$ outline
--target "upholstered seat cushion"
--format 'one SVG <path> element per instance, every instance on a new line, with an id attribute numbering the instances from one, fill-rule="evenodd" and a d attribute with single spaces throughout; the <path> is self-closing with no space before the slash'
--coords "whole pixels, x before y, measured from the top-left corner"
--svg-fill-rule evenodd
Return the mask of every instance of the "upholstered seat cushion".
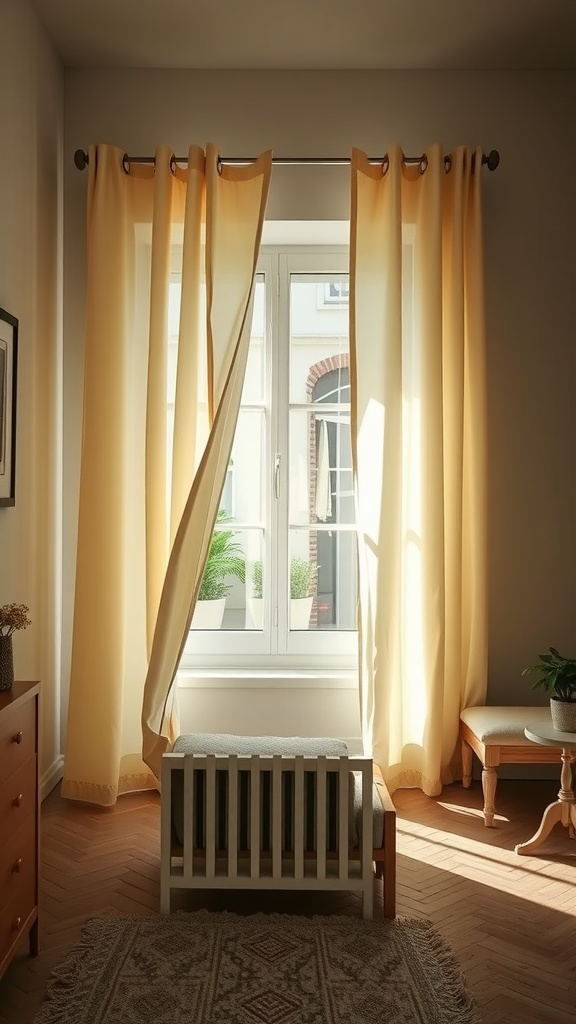
<path id="1" fill-rule="evenodd" d="M 256 754 L 260 755 L 307 756 L 343 756 L 349 752 L 346 743 L 337 739 L 325 737 L 316 738 L 267 736 L 248 736 L 227 734 L 194 733 L 181 735 L 175 742 L 173 752 L 201 754 L 250 756 Z"/>
<path id="2" fill-rule="evenodd" d="M 504 706 L 480 706 L 465 708 L 461 713 L 460 717 L 481 743 L 488 745 L 525 745 L 529 742 L 526 737 L 524 731 L 525 727 L 536 720 L 544 718 L 550 713 L 548 707 Z"/>
<path id="3" fill-rule="evenodd" d="M 344 741 L 328 737 L 304 737 L 248 736 L 229 734 L 192 733 L 182 735 L 174 742 L 173 753 L 209 754 L 218 756 L 235 755 L 247 757 L 252 755 L 269 756 L 277 755 L 293 757 L 299 755 L 310 757 L 322 756 L 335 757 L 348 755 L 348 748 Z M 350 815 L 350 841 L 352 846 L 358 846 L 357 821 L 361 821 L 361 773 L 352 773 L 354 783 L 351 793 L 355 812 Z M 373 785 L 373 849 L 379 849 L 383 846 L 384 823 L 383 809 L 378 789 Z M 182 843 L 183 829 L 183 801 L 181 793 L 173 794 L 173 823 L 177 839 Z M 225 801 L 221 799 L 220 832 L 223 840 L 224 828 L 223 808 Z M 332 817 L 332 826 L 335 827 L 335 817 Z M 309 827 L 312 831 L 312 819 Z"/>

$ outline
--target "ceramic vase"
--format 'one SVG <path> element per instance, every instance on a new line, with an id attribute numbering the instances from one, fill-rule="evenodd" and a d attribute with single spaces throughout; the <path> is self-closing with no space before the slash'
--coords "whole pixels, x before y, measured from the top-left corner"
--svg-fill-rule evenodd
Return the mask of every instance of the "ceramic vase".
<path id="1" fill-rule="evenodd" d="M 576 733 L 576 701 L 562 701 L 555 698 L 550 698 L 550 704 L 553 728 L 559 731 Z"/>
<path id="2" fill-rule="evenodd" d="M 13 652 L 12 636 L 0 635 L 0 691 L 5 691 L 11 688 L 14 681 Z"/>

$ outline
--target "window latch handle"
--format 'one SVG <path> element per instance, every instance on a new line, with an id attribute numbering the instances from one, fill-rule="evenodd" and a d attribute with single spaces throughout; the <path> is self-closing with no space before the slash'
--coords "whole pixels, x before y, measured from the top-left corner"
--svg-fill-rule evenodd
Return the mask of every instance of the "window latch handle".
<path id="1" fill-rule="evenodd" d="M 274 495 L 276 500 L 278 500 L 280 495 L 280 474 L 281 454 L 277 452 L 275 453 L 274 474 Z"/>

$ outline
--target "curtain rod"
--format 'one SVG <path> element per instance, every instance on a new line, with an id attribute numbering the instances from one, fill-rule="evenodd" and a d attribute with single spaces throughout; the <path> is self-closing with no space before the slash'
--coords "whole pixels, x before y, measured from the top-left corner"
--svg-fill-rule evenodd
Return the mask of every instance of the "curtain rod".
<path id="1" fill-rule="evenodd" d="M 351 162 L 350 158 L 338 157 L 273 157 L 272 163 L 278 165 L 349 165 Z M 490 171 L 494 171 L 499 165 L 500 157 L 498 150 L 492 150 L 487 154 L 482 154 L 482 164 L 487 166 Z M 222 157 L 218 158 L 221 164 L 236 165 L 251 164 L 257 158 L 249 157 Z M 154 156 L 131 156 L 124 153 L 123 164 L 152 163 L 156 162 Z M 77 169 L 82 170 L 88 165 L 88 154 L 81 149 L 77 149 L 74 154 L 74 162 Z M 427 162 L 425 155 L 419 156 L 405 156 L 403 162 L 407 164 L 419 164 Z M 376 164 L 383 164 L 387 162 L 388 158 L 386 153 L 385 156 L 380 158 L 370 157 L 368 162 Z M 172 158 L 175 163 L 188 163 L 188 157 L 176 157 Z"/>

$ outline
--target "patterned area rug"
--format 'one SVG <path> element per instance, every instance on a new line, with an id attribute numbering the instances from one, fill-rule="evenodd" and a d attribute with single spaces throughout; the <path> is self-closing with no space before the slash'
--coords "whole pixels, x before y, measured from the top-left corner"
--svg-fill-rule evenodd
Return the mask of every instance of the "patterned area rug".
<path id="1" fill-rule="evenodd" d="M 80 943 L 51 977 L 47 999 L 36 1018 L 36 1024 L 480 1024 L 480 1018 L 452 953 L 429 923 L 411 919 L 369 921 L 341 916 L 311 918 L 277 914 L 244 916 L 203 911 L 162 916 L 104 915 L 88 922 Z"/>

